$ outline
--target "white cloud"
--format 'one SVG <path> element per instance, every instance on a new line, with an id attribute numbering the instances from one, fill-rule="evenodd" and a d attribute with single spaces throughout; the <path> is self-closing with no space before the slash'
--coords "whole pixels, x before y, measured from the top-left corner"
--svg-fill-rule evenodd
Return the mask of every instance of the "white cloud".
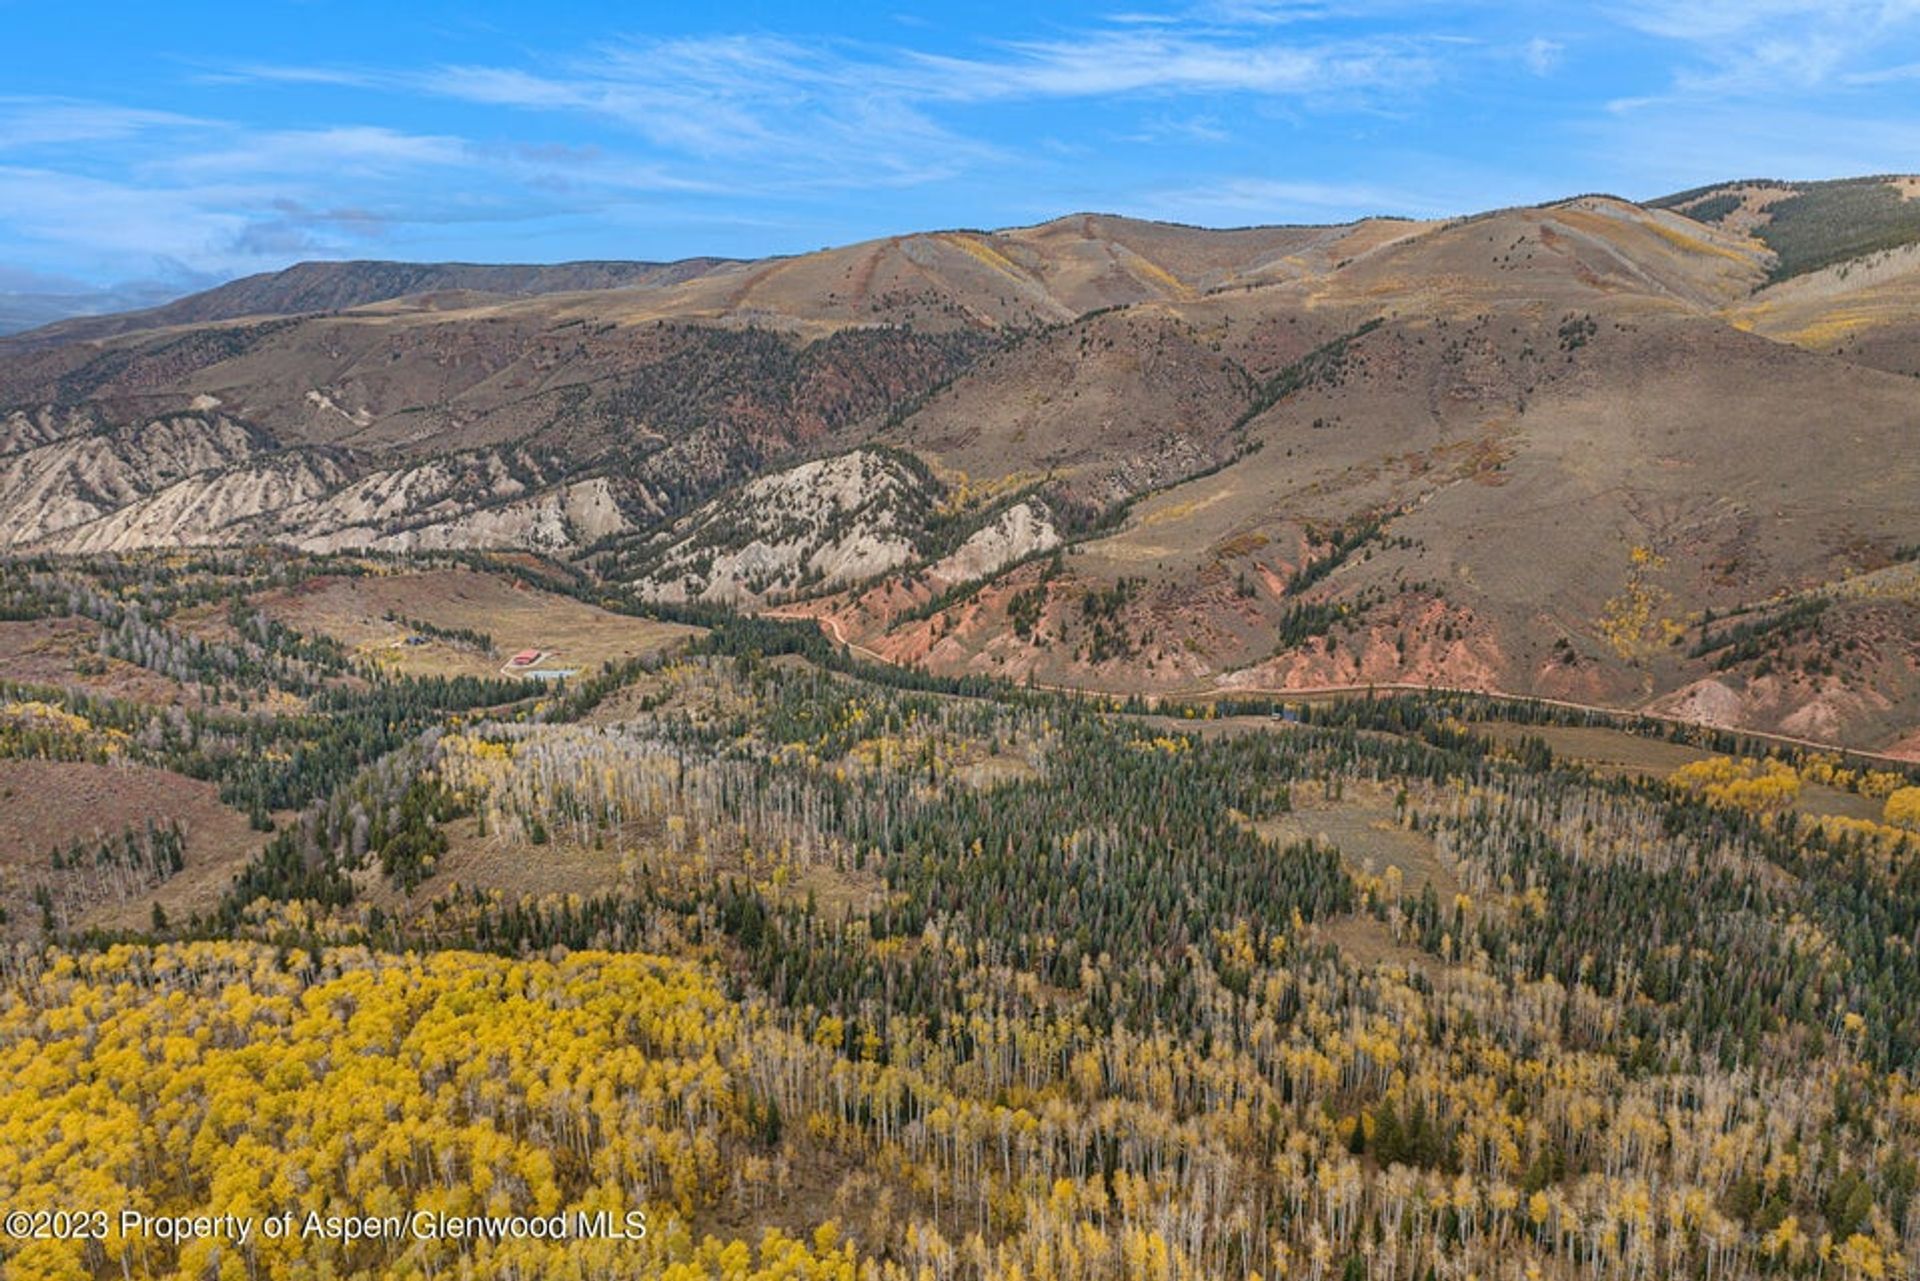
<path id="1" fill-rule="evenodd" d="M 422 168 L 472 163 L 474 158 L 466 142 L 453 137 L 410 134 L 378 126 L 340 126 L 308 130 L 281 130 L 242 134 L 233 145 L 218 149 L 192 152 L 156 163 L 155 169 L 178 175 L 242 175 L 327 174 L 338 178 L 375 176 Z"/>
<path id="2" fill-rule="evenodd" d="M 771 180 L 820 186 L 929 182 L 1005 156 L 934 117 L 934 111 L 991 103 L 1230 95 L 1310 101 L 1395 93 L 1432 81 L 1438 73 L 1434 47 L 1406 38 L 1306 42 L 1137 20 L 1054 40 L 998 42 L 969 57 L 842 42 L 805 43 L 772 36 L 723 36 L 630 42 L 541 68 L 471 64 L 386 74 L 349 70 L 256 67 L 233 73 L 273 81 L 361 84 L 519 110 L 579 113 L 615 123 L 657 146 L 704 160 L 725 158 L 758 160 Z"/>
<path id="3" fill-rule="evenodd" d="M 1842 83 L 1849 86 L 1864 87 L 1908 82 L 1920 79 L 1920 61 L 1850 73 L 1842 77 Z"/>
<path id="4" fill-rule="evenodd" d="M 1339 221 L 1372 215 L 1441 217 L 1461 210 L 1436 205 L 1430 196 L 1369 184 L 1243 177 L 1220 182 L 1169 189 L 1146 194 L 1130 204 L 1129 212 L 1152 218 L 1209 225 Z"/>
<path id="5" fill-rule="evenodd" d="M 376 74 L 340 68 L 273 63 L 248 63 L 227 70 L 204 72 L 193 78 L 204 84 L 246 84 L 259 82 L 322 86 L 370 88 L 380 86 L 383 78 Z"/>
<path id="6" fill-rule="evenodd" d="M 296 257 L 332 257 L 359 253 L 400 229 L 591 214 L 656 193 L 711 191 L 705 184 L 679 179 L 659 167 L 606 151 L 474 144 L 464 139 L 359 125 L 259 132 L 220 122 L 193 120 L 192 131 L 144 141 L 133 157 L 78 172 L 59 163 L 67 154 L 51 135 L 28 163 L 0 165 L 0 235 L 44 261 L 82 262 L 100 279 L 149 272 L 161 261 L 171 276 L 184 272 L 228 275 L 279 266 Z M 75 110 L 74 119 L 110 119 L 110 109 Z"/>
<path id="7" fill-rule="evenodd" d="M 1690 41 L 1716 41 L 1770 27 L 1844 26 L 1863 31 L 1920 16 L 1920 0 L 1628 0 L 1614 10 L 1629 25 L 1659 36 Z"/>
<path id="8" fill-rule="evenodd" d="M 1631 0 L 1612 10 L 1617 19 L 1639 31 L 1690 46 L 1698 63 L 1683 68 L 1675 75 L 1675 92 L 1697 97 L 1739 94 L 1766 96 L 1786 89 L 1811 90 L 1850 80 L 1849 69 L 1920 18 L 1919 0 Z"/>
<path id="9" fill-rule="evenodd" d="M 406 80 L 414 91 L 492 106 L 585 114 L 610 122 L 662 149 L 705 161 L 724 159 L 754 166 L 748 186 L 877 186 L 942 178 L 992 155 L 991 149 L 938 126 L 888 78 L 835 51 L 805 48 L 778 39 L 731 37 L 618 46 L 544 74 L 516 68 L 454 65 L 416 74 Z"/>
<path id="10" fill-rule="evenodd" d="M 1548 76 L 1559 67 L 1565 53 L 1565 45 L 1561 42 L 1541 37 L 1534 37 L 1522 48 L 1521 57 L 1528 70 L 1537 76 Z"/>
<path id="11" fill-rule="evenodd" d="M 1186 17 L 1227 26 L 1271 26 L 1329 21 L 1402 17 L 1412 13 L 1443 13 L 1454 16 L 1468 9 L 1497 7 L 1499 0 L 1203 0 L 1186 11 Z"/>
<path id="12" fill-rule="evenodd" d="M 1402 87 L 1432 78 L 1432 60 L 1404 41 L 1362 41 L 1327 44 L 1252 43 L 1172 31 L 1142 29 L 1099 33 L 1076 40 L 1009 44 L 997 59 L 915 55 L 911 63 L 930 74 L 905 88 L 928 98 L 962 101 L 999 99 L 1080 98 L 1145 93 L 1250 94 L 1268 96 L 1301 96 L 1351 90 Z"/>
<path id="13" fill-rule="evenodd" d="M 1228 142 L 1233 135 L 1216 115 L 1204 114 L 1179 116 L 1162 114 L 1143 120 L 1134 131 L 1121 135 L 1122 141 L 1153 144 L 1172 143 L 1211 145 Z"/>
<path id="14" fill-rule="evenodd" d="M 59 98 L 12 96 L 0 98 L 0 151 L 21 151 L 32 147 L 122 140 L 161 130 L 212 128 L 213 122 L 173 112 L 133 108 L 103 103 Z"/>
<path id="15" fill-rule="evenodd" d="M 272 193 L 259 189 L 186 192 L 172 189 L 156 189 L 39 168 L 0 166 L 0 207 L 9 211 L 5 222 L 14 233 L 48 243 L 80 248 L 125 263 L 143 263 L 160 257 L 199 265 L 228 262 L 231 243 L 247 228 L 246 216 L 217 207 L 226 202 L 268 201 Z"/>

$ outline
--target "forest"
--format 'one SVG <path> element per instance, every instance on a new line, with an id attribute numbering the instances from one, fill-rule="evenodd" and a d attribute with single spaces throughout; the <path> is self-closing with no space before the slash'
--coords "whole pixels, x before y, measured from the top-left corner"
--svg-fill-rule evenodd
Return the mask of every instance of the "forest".
<path id="1" fill-rule="evenodd" d="M 865 666 L 806 626 L 708 616 L 692 641 L 544 689 L 507 678 L 399 676 L 257 604 L 309 574 L 382 573 L 380 565 L 290 558 L 97 570 L 18 562 L 0 583 L 9 619 L 85 619 L 94 653 L 192 692 L 165 703 L 53 682 L 0 688 L 0 757 L 161 768 L 211 785 L 260 829 L 252 856 L 195 908 L 116 928 L 74 925 L 90 903 L 178 878 L 193 833 L 163 823 L 31 852 L 48 901 L 7 905 L 26 930 L 0 954 L 0 1208 L 323 1215 L 644 1213 L 645 1239 L 168 1241 L 137 1233 L 0 1239 L 8 1278 L 615 1277 L 1025 1281 L 1058 1279 L 1897 1278 L 1920 1264 L 1920 786 L 1899 768 L 1679 726 L 1450 695 L 1151 706 Z M 1686 763 L 1605 770 L 1553 745 L 1571 727 Z M 466 650 L 494 641 L 429 619 L 399 619 Z"/>

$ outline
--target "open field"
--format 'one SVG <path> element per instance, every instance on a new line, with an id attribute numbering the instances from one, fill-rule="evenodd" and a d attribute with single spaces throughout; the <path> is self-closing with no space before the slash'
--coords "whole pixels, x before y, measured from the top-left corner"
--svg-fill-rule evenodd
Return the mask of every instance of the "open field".
<path id="1" fill-rule="evenodd" d="M 1334 945 L 1353 963 L 1364 968 L 1385 964 L 1401 967 L 1412 973 L 1420 973 L 1431 979 L 1447 967 L 1437 958 L 1407 943 L 1395 941 L 1387 925 L 1371 915 L 1355 913 L 1332 918 L 1315 926 L 1316 936 Z"/>
<path id="2" fill-rule="evenodd" d="M 365 900 L 389 910 L 403 910 L 407 905 L 429 902 L 459 885 L 497 891 L 509 901 L 565 896 L 632 895 L 641 888 L 643 866 L 666 859 L 682 858 L 698 878 L 711 882 L 729 879 L 753 880 L 767 876 L 774 864 L 727 845 L 699 856 L 674 855 L 661 823 L 629 822 L 599 833 L 585 842 L 563 832 L 534 848 L 515 832 L 487 832 L 478 820 L 464 819 L 446 826 L 450 847 L 437 861 L 434 874 L 409 894 L 387 882 L 372 866 L 356 878 Z M 877 908 L 886 898 L 884 883 L 876 876 L 817 863 L 785 864 L 780 883 L 781 898 L 794 904 L 807 903 L 838 921 Z"/>
<path id="3" fill-rule="evenodd" d="M 1476 723 L 1472 728 L 1506 744 L 1531 736 L 1543 740 L 1557 757 L 1575 761 L 1604 774 L 1664 779 L 1682 766 L 1717 755 L 1704 749 L 1641 736 L 1605 727 L 1515 725 L 1503 722 Z M 1880 817 L 1882 802 L 1821 784 L 1804 784 L 1795 808 L 1810 815 L 1871 819 Z"/>
<path id="4" fill-rule="evenodd" d="M 1447 903 L 1463 889 L 1457 873 L 1442 860 L 1430 836 L 1406 829 L 1397 821 L 1391 791 L 1381 784 L 1347 783 L 1338 799 L 1331 799 L 1309 784 L 1293 788 L 1294 811 L 1285 817 L 1256 824 L 1259 835 L 1282 846 L 1309 839 L 1337 848 L 1343 865 L 1352 872 L 1384 877 L 1390 869 L 1397 870 L 1403 895 L 1417 897 L 1429 885 L 1441 903 Z M 1316 926 L 1316 935 L 1340 949 L 1353 963 L 1366 967 L 1389 963 L 1432 976 L 1442 968 L 1437 959 L 1406 942 L 1395 941 L 1387 925 L 1367 912 L 1354 912 L 1332 917 Z"/>
<path id="5" fill-rule="evenodd" d="M 125 698 L 151 705 L 190 704 L 199 701 L 199 691 L 151 671 L 98 653 L 99 625 L 84 618 L 51 618 L 26 621 L 0 621 L 0 679 L 26 684 L 69 686 L 112 697 Z"/>
<path id="6" fill-rule="evenodd" d="M 635 850 L 647 848 L 635 835 L 624 842 L 625 854 L 618 838 L 599 849 L 564 838 L 530 851 L 525 843 L 485 833 L 477 822 L 468 818 L 445 826 L 450 848 L 438 860 L 434 874 L 411 896 L 384 881 L 375 869 L 367 869 L 361 878 L 368 900 L 389 909 L 402 907 L 412 898 L 427 900 L 457 884 L 497 890 L 510 899 L 554 894 L 592 895 L 634 888 Z"/>
<path id="7" fill-rule="evenodd" d="M 493 677 L 511 655 L 527 648 L 543 652 L 538 668 L 594 671 L 604 663 L 656 652 L 697 631 L 690 627 L 619 615 L 500 576 L 459 569 L 435 569 L 416 573 L 316 579 L 259 602 L 270 615 L 297 629 L 322 633 L 400 674 Z M 451 632 L 471 632 L 489 637 L 492 647 L 417 631 L 414 621 Z"/>
<path id="8" fill-rule="evenodd" d="M 1292 789 L 1293 813 L 1256 825 L 1261 836 L 1282 844 L 1312 839 L 1337 847 L 1343 862 L 1353 870 L 1379 876 L 1393 868 L 1399 871 L 1405 893 L 1417 895 L 1429 883 L 1444 902 L 1463 888 L 1454 872 L 1442 861 L 1430 837 L 1407 829 L 1397 821 L 1392 791 L 1382 784 L 1348 783 L 1338 799 L 1329 799 L 1309 783 Z"/>
<path id="9" fill-rule="evenodd" d="M 56 871 L 51 867 L 51 853 L 74 842 L 117 837 L 129 829 L 177 822 L 185 838 L 185 867 L 159 885 L 127 896 L 84 895 L 89 905 L 70 923 L 75 926 L 146 927 L 156 901 L 175 920 L 214 905 L 230 880 L 263 840 L 242 814 L 220 803 L 215 785 L 142 765 L 0 759 L 0 878 L 8 914 L 5 931 L 14 935 L 36 929 L 38 912 L 29 905 L 34 885 L 57 886 L 63 878 L 87 879 L 90 870 Z"/>

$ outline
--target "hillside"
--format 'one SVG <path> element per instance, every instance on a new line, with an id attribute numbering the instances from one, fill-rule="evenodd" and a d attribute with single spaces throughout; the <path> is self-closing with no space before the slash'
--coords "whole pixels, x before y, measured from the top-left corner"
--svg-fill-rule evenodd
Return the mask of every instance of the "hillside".
<path id="1" fill-rule="evenodd" d="M 910 234 L 780 260 L 514 268 L 317 263 L 223 287 L 165 309 L 0 344 L 0 515 L 15 550 L 89 554 L 271 541 L 313 552 L 532 549 L 639 603 L 760 608 L 826 619 L 836 638 L 932 671 L 1158 693 L 1430 682 L 1657 710 L 1868 747 L 1920 743 L 1913 441 L 1919 418 L 1920 301 L 1905 179 L 1832 184 L 1730 183 L 1641 205 L 1601 195 L 1441 222 L 1211 230 L 1085 214 L 1007 231 Z"/>
<path id="2" fill-rule="evenodd" d="M 1675 210 L 1697 221 L 1752 235 L 1766 245 L 1777 257 L 1769 277 L 1773 283 L 1920 241 L 1920 179 L 1902 175 L 1883 176 L 1804 183 L 1756 180 L 1695 189 L 1651 202 L 1654 207 Z"/>
<path id="3" fill-rule="evenodd" d="M 514 297 L 676 282 L 718 267 L 723 259 L 693 259 L 663 264 L 632 262 L 577 262 L 547 265 L 355 261 L 302 263 L 277 272 L 253 275 L 149 308 L 104 316 L 89 316 L 54 323 L 0 341 L 0 348 L 91 340 L 130 332 L 240 319 L 344 310 L 400 298 L 417 298 L 421 306 L 471 305 L 487 296 Z"/>
<path id="4" fill-rule="evenodd" d="M 518 297 L 461 290 L 11 345 L 0 351 L 0 1257 L 4 1277 L 655 1277 L 689 1281 L 1199 1281 L 1218 1278 L 1886 1281 L 1920 1257 L 1920 380 L 1904 369 L 1915 249 L 1885 248 L 1782 279 L 1774 247 L 1723 219 L 1592 196 L 1448 221 L 1221 232 L 1086 216 L 997 233 L 940 232 L 663 279 Z"/>
<path id="5" fill-rule="evenodd" d="M 5 635 L 100 630 L 87 694 L 9 684 L 0 691 L 0 919 L 13 961 L 0 983 L 1 1174 L 26 1204 L 100 1196 L 167 1219 L 203 1213 L 213 1189 L 274 1187 L 290 1214 L 328 1216 L 360 1198 L 403 1226 L 358 1238 L 324 1230 L 256 1256 L 263 1277 L 491 1272 L 845 1281 L 1285 1276 L 1315 1257 L 1416 1278 L 1456 1265 L 1486 1275 L 1770 1277 L 1824 1240 L 1858 1279 L 1907 1275 L 1916 1230 L 1920 959 L 1913 949 L 1919 775 L 1694 729 L 1458 695 L 1141 708 L 867 665 L 806 628 L 732 616 L 704 634 L 609 612 L 546 589 L 526 557 L 453 565 L 270 553 L 4 568 Z M 198 1274 L 196 1249 L 136 1225 L 118 1238 L 25 1240 L 7 1275 Z M 559 1215 L 575 1227 L 506 1241 L 417 1225 Z M 143 680 L 180 694 L 166 707 L 133 697 Z M 1594 1247 L 1590 1223 L 1637 1224 Z"/>

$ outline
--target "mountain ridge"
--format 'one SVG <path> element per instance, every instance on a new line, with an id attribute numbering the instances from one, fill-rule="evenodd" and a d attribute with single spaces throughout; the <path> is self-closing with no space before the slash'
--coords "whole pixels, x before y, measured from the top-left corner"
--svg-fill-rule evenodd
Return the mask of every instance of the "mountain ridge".
<path id="1" fill-rule="evenodd" d="M 644 274 L 590 289 L 559 269 L 497 268 L 544 292 L 370 293 L 453 276 L 321 266 L 276 285 L 280 302 L 364 300 L 300 314 L 241 316 L 0 341 L 0 517 L 17 552 L 117 555 L 182 545 L 278 542 L 315 552 L 524 549 L 569 562 L 635 603 L 693 600 L 821 618 L 850 643 L 930 670 L 1114 690 L 1432 682 L 1690 714 L 1735 726 L 1887 747 L 1920 729 L 1913 445 L 1919 419 L 1920 248 L 1889 243 L 1908 179 L 1826 184 L 1716 184 L 1644 204 L 1596 194 L 1456 219 L 1212 230 L 1083 213 L 1000 231 L 919 232 L 773 260 L 567 266 Z M 264 295 L 242 288 L 194 305 L 216 311 Z"/>
<path id="2" fill-rule="evenodd" d="M 497 264 L 360 259 L 302 261 L 276 271 L 251 274 L 138 311 L 68 318 L 0 338 L 22 346 L 102 338 L 143 329 L 338 310 L 438 291 L 523 296 L 651 282 L 696 273 L 733 260 L 707 256 L 662 263 L 614 260 L 582 260 L 545 264 Z"/>

